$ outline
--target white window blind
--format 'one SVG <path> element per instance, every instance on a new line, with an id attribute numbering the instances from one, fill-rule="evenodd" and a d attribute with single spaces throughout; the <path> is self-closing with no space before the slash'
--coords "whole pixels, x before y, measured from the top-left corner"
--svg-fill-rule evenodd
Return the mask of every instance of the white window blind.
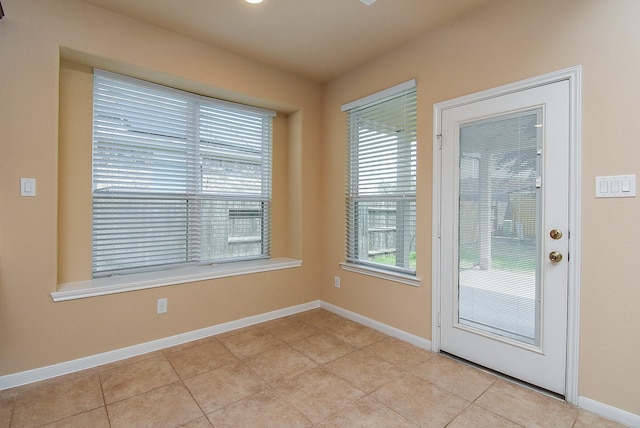
<path id="1" fill-rule="evenodd" d="M 346 261 L 415 275 L 416 255 L 415 251 L 416 223 L 415 205 L 416 197 L 416 107 L 417 101 L 415 81 L 411 81 L 343 106 L 343 111 L 347 111 L 348 131 L 347 180 Z"/>
<path id="2" fill-rule="evenodd" d="M 272 119 L 274 112 L 213 99 L 102 71 L 96 70 L 94 74 L 93 149 L 93 277 L 197 264 L 269 257 L 270 228 Z"/>

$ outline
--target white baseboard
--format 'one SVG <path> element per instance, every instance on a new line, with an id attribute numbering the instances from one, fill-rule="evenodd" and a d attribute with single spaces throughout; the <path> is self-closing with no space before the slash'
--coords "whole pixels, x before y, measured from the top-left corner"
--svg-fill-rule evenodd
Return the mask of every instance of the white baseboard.
<path id="1" fill-rule="evenodd" d="M 61 363 L 4 376 L 0 376 L 0 391 L 11 388 L 91 368 L 129 358 L 189 342 L 260 323 L 320 307 L 320 301 L 315 301 L 290 307 L 225 323 L 161 339 L 86 357 Z"/>
<path id="2" fill-rule="evenodd" d="M 636 428 L 640 428 L 640 416 L 596 401 L 585 397 L 580 396 L 578 399 L 578 406 L 583 409 L 607 418 L 630 427 Z"/>
<path id="3" fill-rule="evenodd" d="M 95 367 L 200 339 L 309 310 L 318 308 L 322 308 L 341 316 L 426 350 L 432 351 L 432 345 L 431 341 L 326 302 L 319 300 L 237 320 L 177 335 L 70 361 L 8 375 L 0 376 L 0 391 L 11 388 Z M 631 427 L 640 428 L 640 416 L 596 401 L 585 397 L 578 397 L 578 407 Z"/>
<path id="4" fill-rule="evenodd" d="M 381 332 L 426 350 L 431 351 L 432 347 L 431 341 L 396 328 L 382 323 L 372 319 L 331 304 L 320 301 L 320 307 L 343 317 Z"/>

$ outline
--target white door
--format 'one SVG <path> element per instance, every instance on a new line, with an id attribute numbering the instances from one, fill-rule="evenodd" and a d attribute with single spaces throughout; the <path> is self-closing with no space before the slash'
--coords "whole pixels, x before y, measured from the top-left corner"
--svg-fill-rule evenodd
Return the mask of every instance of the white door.
<path id="1" fill-rule="evenodd" d="M 441 319 L 440 346 L 441 350 L 559 394 L 565 395 L 567 343 L 567 317 L 569 213 L 569 81 L 560 81 L 441 110 L 441 214 L 440 264 Z"/>

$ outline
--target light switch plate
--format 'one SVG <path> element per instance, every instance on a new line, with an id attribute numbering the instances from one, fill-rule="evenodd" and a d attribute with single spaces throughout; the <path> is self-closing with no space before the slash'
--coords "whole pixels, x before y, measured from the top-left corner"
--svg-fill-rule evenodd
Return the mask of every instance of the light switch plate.
<path id="1" fill-rule="evenodd" d="M 615 198 L 636 197 L 636 177 L 634 173 L 630 175 L 606 176 L 598 176 L 595 180 L 595 186 L 596 198 Z"/>
<path id="2" fill-rule="evenodd" d="M 36 178 L 20 178 L 20 195 L 24 197 L 36 197 Z"/>

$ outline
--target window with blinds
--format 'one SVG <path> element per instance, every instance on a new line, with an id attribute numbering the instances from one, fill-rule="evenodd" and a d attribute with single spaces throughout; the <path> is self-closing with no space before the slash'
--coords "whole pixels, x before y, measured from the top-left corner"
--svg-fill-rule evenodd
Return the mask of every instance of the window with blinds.
<path id="1" fill-rule="evenodd" d="M 415 275 L 416 263 L 416 109 L 417 100 L 415 81 L 410 81 L 343 106 L 342 110 L 347 112 L 348 132 L 347 179 L 346 202 L 346 261 Z"/>
<path id="2" fill-rule="evenodd" d="M 272 111 L 221 101 L 102 71 L 96 70 L 94 74 L 93 149 L 93 231 L 92 271 L 94 277 L 217 262 L 269 258 L 271 186 Z"/>

